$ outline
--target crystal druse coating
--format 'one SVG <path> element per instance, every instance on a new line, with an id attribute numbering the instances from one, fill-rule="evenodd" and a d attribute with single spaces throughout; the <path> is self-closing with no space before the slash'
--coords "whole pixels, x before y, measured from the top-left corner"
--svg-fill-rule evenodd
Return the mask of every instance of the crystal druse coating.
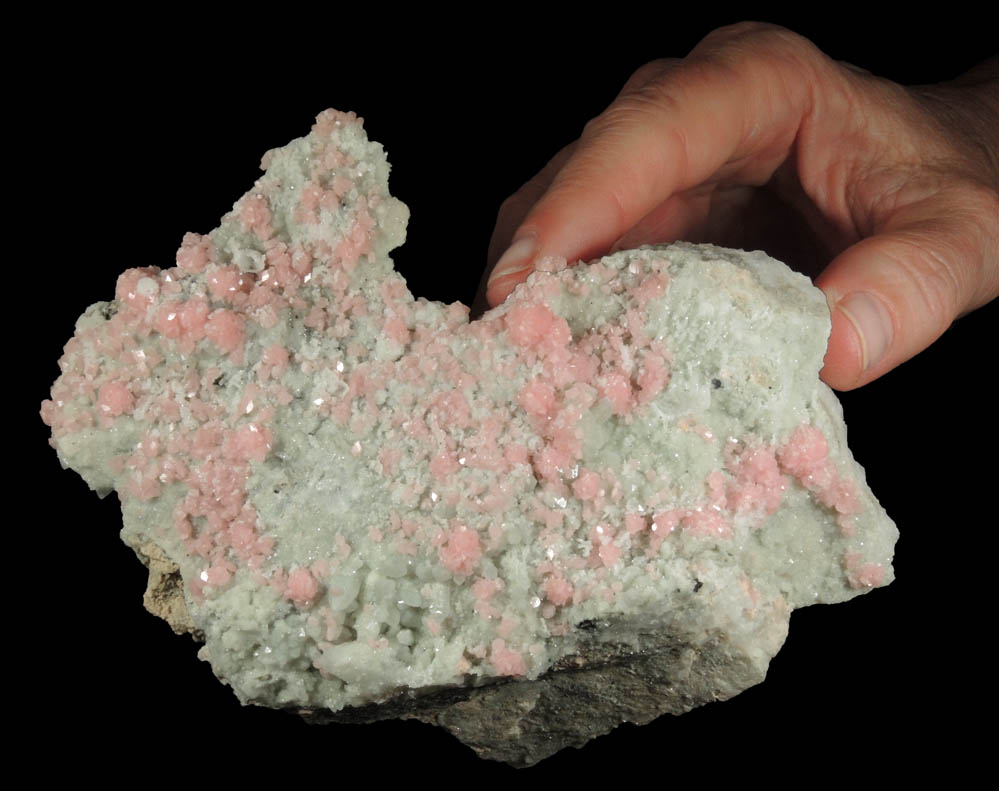
<path id="1" fill-rule="evenodd" d="M 848 449 L 839 403 L 818 377 L 830 325 L 825 299 L 806 279 L 763 254 L 684 244 L 622 252 L 585 266 L 549 259 L 502 305 L 470 323 L 467 308 L 413 298 L 388 256 L 404 239 L 408 210 L 388 193 L 388 163 L 354 114 L 325 111 L 308 136 L 264 155 L 264 174 L 210 235 L 186 234 L 173 266 L 130 268 L 119 277 L 113 300 L 86 309 L 60 362 L 61 373 L 41 411 L 60 459 L 100 492 L 116 490 L 122 502 L 125 541 L 182 574 L 183 596 L 170 620 L 204 637 L 201 655 L 245 703 L 332 711 L 391 699 L 402 690 L 474 685 L 497 679 L 537 680 L 595 639 L 581 624 L 652 623 L 695 647 L 723 637 L 730 649 L 762 672 L 783 641 L 792 608 L 842 600 L 891 581 L 895 527 L 874 498 Z M 628 629 L 611 630 L 617 642 L 630 640 Z"/>

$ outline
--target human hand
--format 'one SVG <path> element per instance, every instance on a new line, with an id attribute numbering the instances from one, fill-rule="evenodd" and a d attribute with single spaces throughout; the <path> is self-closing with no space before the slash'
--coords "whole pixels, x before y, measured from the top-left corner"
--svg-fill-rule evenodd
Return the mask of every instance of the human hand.
<path id="1" fill-rule="evenodd" d="M 485 294 L 490 305 L 499 304 L 533 269 L 533 262 L 549 254 L 584 261 L 614 250 L 682 239 L 764 250 L 817 277 L 831 307 L 833 323 L 822 377 L 833 387 L 846 391 L 875 379 L 930 345 L 958 317 L 999 295 L 999 59 L 992 59 L 958 80 L 943 85 L 906 88 L 830 59 L 804 38 L 780 28 L 750 22 L 713 31 L 685 59 L 650 62 L 631 77 L 613 103 L 501 207 L 490 247 L 491 274 Z"/>

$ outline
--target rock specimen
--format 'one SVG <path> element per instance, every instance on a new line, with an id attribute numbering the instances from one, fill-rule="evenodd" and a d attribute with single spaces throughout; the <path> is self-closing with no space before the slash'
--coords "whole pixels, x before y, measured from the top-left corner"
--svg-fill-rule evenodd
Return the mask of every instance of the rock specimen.
<path id="1" fill-rule="evenodd" d="M 549 260 L 501 306 L 469 324 L 466 307 L 413 299 L 387 254 L 403 241 L 408 210 L 388 194 L 386 157 L 351 114 L 326 111 L 308 136 L 264 156 L 265 173 L 210 235 L 187 234 L 172 268 L 136 267 L 120 275 L 114 301 L 93 305 L 81 316 L 42 414 L 61 460 L 101 494 L 115 488 L 122 502 L 124 538 L 151 568 L 147 607 L 205 642 L 200 654 L 245 703 L 299 710 L 314 719 L 360 720 L 409 715 L 442 724 L 485 756 L 524 765 L 616 727 L 733 695 L 760 680 L 786 634 L 792 608 L 842 600 L 890 581 L 895 528 L 874 499 L 847 448 L 839 404 L 817 377 L 830 325 L 825 299 L 808 281 L 765 255 L 683 244 L 623 252 L 586 266 Z"/>

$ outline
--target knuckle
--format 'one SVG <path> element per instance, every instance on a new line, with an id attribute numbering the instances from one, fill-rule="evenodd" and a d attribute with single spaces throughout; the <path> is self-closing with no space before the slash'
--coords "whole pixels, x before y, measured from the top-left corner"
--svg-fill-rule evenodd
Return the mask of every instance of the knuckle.
<path id="1" fill-rule="evenodd" d="M 624 95 L 630 92 L 641 88 L 651 82 L 659 79 L 680 64 L 682 60 L 675 58 L 662 58 L 647 63 L 637 69 L 626 82 L 619 95 Z"/>
<path id="2" fill-rule="evenodd" d="M 763 65 L 788 64 L 799 68 L 830 60 L 808 39 L 786 28 L 768 23 L 754 22 L 743 22 L 713 30 L 691 51 L 691 56 L 741 71 Z"/>
<path id="3" fill-rule="evenodd" d="M 585 124 L 582 137 L 592 140 L 598 138 L 611 139 L 634 127 L 656 119 L 663 114 L 676 110 L 680 100 L 678 96 L 678 86 L 671 82 L 662 80 L 654 80 L 621 96 L 604 111 Z"/>
<path id="4" fill-rule="evenodd" d="M 713 30 L 706 35 L 702 42 L 724 43 L 755 36 L 774 30 L 784 29 L 769 23 L 746 20 L 738 23 L 722 26 Z"/>
<path id="5" fill-rule="evenodd" d="M 718 47 L 728 46 L 733 47 L 746 47 L 754 49 L 766 44 L 771 45 L 777 44 L 797 47 L 811 44 L 806 38 L 786 28 L 770 23 L 747 21 L 718 28 L 710 32 L 698 46 L 707 45 Z"/>

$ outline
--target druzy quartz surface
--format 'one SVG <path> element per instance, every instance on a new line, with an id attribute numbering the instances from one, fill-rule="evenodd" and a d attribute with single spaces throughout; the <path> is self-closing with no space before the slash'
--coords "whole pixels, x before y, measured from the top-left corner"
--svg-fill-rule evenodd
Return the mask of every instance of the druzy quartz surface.
<path id="1" fill-rule="evenodd" d="M 848 452 L 839 404 L 818 377 L 830 324 L 825 299 L 807 280 L 766 255 L 684 244 L 628 251 L 583 266 L 548 260 L 505 304 L 470 323 L 466 307 L 414 299 L 387 254 L 403 242 L 408 210 L 388 194 L 388 164 L 355 115 L 326 111 L 308 136 L 264 156 L 265 173 L 210 235 L 187 234 L 173 266 L 130 268 L 118 280 L 114 301 L 93 305 L 81 316 L 42 414 L 60 458 L 99 492 L 119 492 L 126 541 L 155 566 L 180 571 L 180 596 L 159 613 L 205 640 L 201 655 L 244 702 L 334 713 L 423 691 L 543 682 L 606 644 L 644 650 L 643 629 L 668 633 L 694 657 L 725 654 L 704 698 L 728 696 L 759 680 L 785 637 L 791 610 L 811 603 L 840 601 L 890 581 L 895 531 Z"/>

